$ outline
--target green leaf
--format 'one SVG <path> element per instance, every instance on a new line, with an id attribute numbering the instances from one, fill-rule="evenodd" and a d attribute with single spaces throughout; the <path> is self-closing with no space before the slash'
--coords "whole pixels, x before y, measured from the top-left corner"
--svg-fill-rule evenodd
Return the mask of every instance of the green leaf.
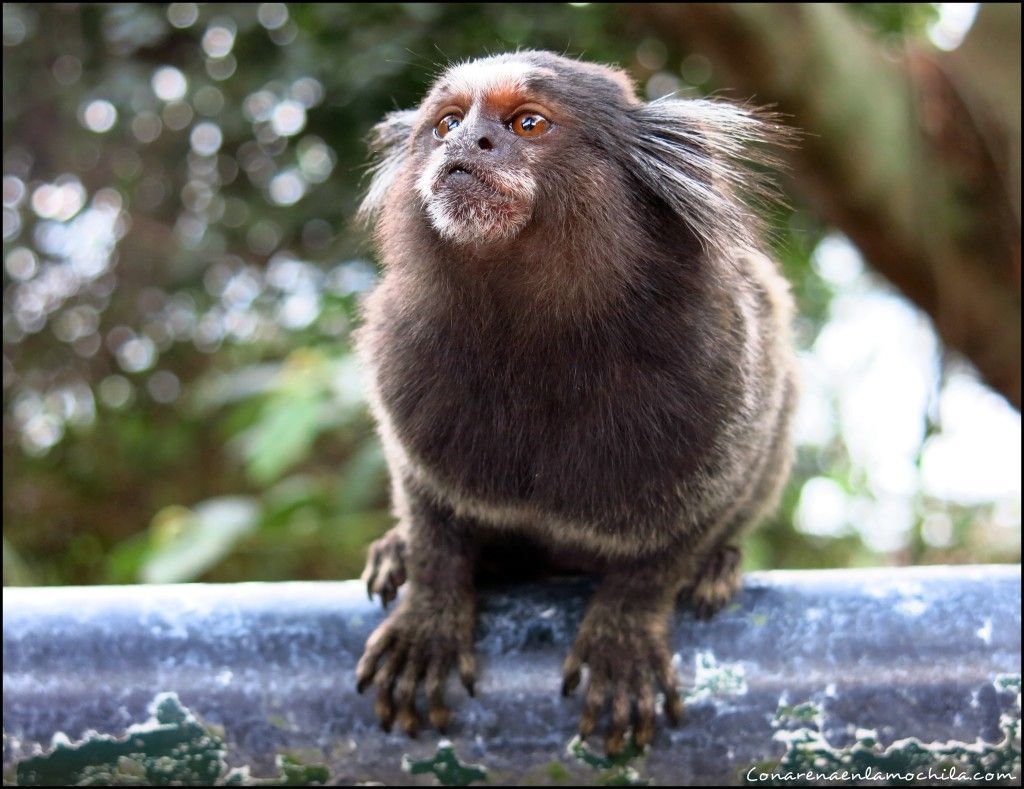
<path id="1" fill-rule="evenodd" d="M 141 579 L 147 583 L 172 583 L 193 580 L 226 556 L 240 538 L 254 530 L 259 512 L 257 501 L 250 497 L 235 496 L 211 499 L 201 503 L 192 510 L 179 506 L 167 507 L 157 513 L 150 528 L 151 551 L 141 568 Z"/>
<path id="2" fill-rule="evenodd" d="M 2 544 L 3 556 L 3 585 L 8 586 L 30 586 L 36 583 L 33 575 L 19 554 L 4 536 Z"/>
<path id="3" fill-rule="evenodd" d="M 364 443 L 342 470 L 340 477 L 342 482 L 338 490 L 337 501 L 339 512 L 346 514 L 363 511 L 375 503 L 375 499 L 379 498 L 384 490 L 387 477 L 385 460 L 382 446 L 374 435 Z"/>
<path id="4" fill-rule="evenodd" d="M 268 401 L 257 423 L 246 435 L 246 447 L 247 471 L 255 484 L 265 484 L 276 478 L 294 463 L 307 456 L 318 434 L 323 401 L 316 393 L 307 391 L 278 395 Z"/>

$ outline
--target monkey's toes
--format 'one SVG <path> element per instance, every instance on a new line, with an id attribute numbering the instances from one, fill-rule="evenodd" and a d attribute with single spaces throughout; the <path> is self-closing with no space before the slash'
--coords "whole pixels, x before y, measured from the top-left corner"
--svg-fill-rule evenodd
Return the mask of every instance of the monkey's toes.
<path id="1" fill-rule="evenodd" d="M 582 663 L 588 665 L 589 675 L 578 732 L 585 739 L 593 733 L 603 715 L 606 719 L 605 734 L 605 750 L 610 757 L 624 751 L 631 731 L 635 747 L 642 749 L 649 745 L 654 735 L 657 710 L 656 689 L 664 693 L 664 710 L 666 717 L 672 725 L 678 724 L 682 717 L 683 707 L 679 686 L 667 647 L 656 635 L 644 633 L 615 643 L 590 642 L 584 637 L 577 640 L 564 665 L 563 693 L 569 695 L 579 684 Z M 624 652 L 624 643 L 631 643 L 630 652 Z"/>
<path id="2" fill-rule="evenodd" d="M 406 550 L 405 538 L 395 528 L 371 544 L 368 551 L 367 562 L 362 575 L 362 580 L 366 585 L 368 595 L 372 600 L 375 594 L 380 597 L 383 607 L 387 608 L 397 595 L 398 589 L 406 580 L 405 554 Z"/>
<path id="3" fill-rule="evenodd" d="M 395 722 L 409 735 L 415 737 L 424 722 L 416 704 L 417 692 L 422 690 L 427 702 L 427 719 L 434 728 L 444 732 L 450 722 L 451 712 L 445 701 L 445 685 L 452 668 L 456 667 L 468 692 L 473 696 L 475 677 L 475 660 L 470 636 L 454 634 L 440 622 L 405 611 L 397 610 L 368 638 L 364 653 L 357 666 L 357 689 L 361 693 L 373 682 L 377 687 L 375 712 L 384 730 L 389 732 Z"/>
<path id="4" fill-rule="evenodd" d="M 741 553 L 738 548 L 731 546 L 722 546 L 709 554 L 691 591 L 691 601 L 698 619 L 708 619 L 724 607 L 740 589 L 742 580 L 740 570 Z"/>

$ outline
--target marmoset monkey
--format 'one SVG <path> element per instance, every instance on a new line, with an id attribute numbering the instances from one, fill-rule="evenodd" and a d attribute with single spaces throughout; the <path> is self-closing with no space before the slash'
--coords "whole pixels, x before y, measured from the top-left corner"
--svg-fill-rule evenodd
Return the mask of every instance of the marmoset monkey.
<path id="1" fill-rule="evenodd" d="M 384 276 L 366 301 L 356 344 L 371 377 L 371 406 L 387 453 L 397 525 L 371 547 L 364 579 L 386 605 L 406 582 L 399 604 L 370 637 L 357 669 L 359 691 L 377 680 L 376 712 L 386 729 L 395 721 L 412 735 L 422 723 L 415 697 L 422 684 L 430 723 L 443 729 L 450 719 L 443 688 L 453 667 L 473 693 L 475 585 L 487 547 L 512 539 L 533 546 L 548 568 L 595 572 L 601 580 L 564 665 L 564 693 L 574 691 L 587 664 L 590 678 L 579 729 L 586 738 L 608 706 L 605 746 L 612 753 L 622 750 L 630 731 L 640 748 L 652 741 L 659 690 L 668 719 L 678 721 L 683 708 L 666 635 L 677 596 L 685 590 L 700 614 L 708 615 L 728 601 L 740 584 L 736 538 L 774 506 L 791 464 L 790 424 L 796 397 L 788 286 L 761 249 L 759 226 L 741 194 L 759 189 L 762 181 L 744 162 L 764 160 L 762 144 L 780 132 L 771 120 L 740 107 L 717 101 L 671 99 L 643 102 L 622 70 L 525 50 L 456 65 L 441 74 L 418 109 L 391 113 L 376 127 L 372 142 L 378 157 L 361 215 L 374 225 Z"/>

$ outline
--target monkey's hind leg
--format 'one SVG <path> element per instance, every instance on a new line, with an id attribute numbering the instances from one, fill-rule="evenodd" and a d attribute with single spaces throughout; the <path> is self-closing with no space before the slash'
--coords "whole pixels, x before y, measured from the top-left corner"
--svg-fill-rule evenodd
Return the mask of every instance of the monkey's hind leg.
<path id="1" fill-rule="evenodd" d="M 378 595 L 384 608 L 396 597 L 399 587 L 405 583 L 407 576 L 406 569 L 407 537 L 402 524 L 394 527 L 369 546 L 366 564 L 361 577 L 367 588 L 367 593 L 371 600 Z"/>
<path id="2" fill-rule="evenodd" d="M 683 584 L 692 578 L 692 561 L 689 554 L 670 550 L 657 555 L 622 561 L 606 572 L 591 601 L 563 667 L 563 695 L 570 695 L 581 682 L 583 664 L 589 669 L 579 726 L 580 737 L 588 738 L 603 717 L 606 721 L 605 748 L 609 756 L 621 753 L 627 744 L 630 730 L 636 747 L 644 749 L 653 741 L 657 712 L 657 692 L 664 694 L 664 715 L 674 725 L 679 723 L 683 713 L 683 703 L 669 642 L 669 633 L 675 601 Z"/>
<path id="3" fill-rule="evenodd" d="M 698 572 L 698 577 L 690 592 L 691 602 L 699 619 L 708 619 L 724 607 L 741 588 L 741 575 L 740 570 L 741 552 L 739 548 L 726 545 L 714 549 L 707 555 L 702 566 Z"/>

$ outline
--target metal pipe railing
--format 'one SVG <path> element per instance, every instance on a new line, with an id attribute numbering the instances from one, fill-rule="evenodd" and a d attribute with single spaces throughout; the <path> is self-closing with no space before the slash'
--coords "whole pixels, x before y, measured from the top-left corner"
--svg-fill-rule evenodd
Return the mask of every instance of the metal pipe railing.
<path id="1" fill-rule="evenodd" d="M 612 763 L 573 739 L 580 701 L 560 698 L 560 665 L 581 617 L 590 586 L 580 579 L 488 591 L 482 597 L 477 639 L 480 673 L 475 700 L 449 684 L 455 719 L 446 744 L 430 730 L 414 740 L 380 731 L 372 714 L 372 699 L 355 693 L 354 668 L 367 635 L 383 616 L 357 582 L 4 589 L 4 783 L 66 783 L 80 780 L 213 783 L 253 782 L 252 775 L 296 783 L 425 782 L 555 783 L 642 782 L 665 784 L 762 783 L 769 772 L 958 769 L 1016 773 L 994 781 L 1020 784 L 1020 566 L 970 566 L 752 573 L 736 603 L 706 623 L 681 608 L 671 638 L 686 696 L 685 720 L 676 730 L 662 726 L 649 752 Z"/>

